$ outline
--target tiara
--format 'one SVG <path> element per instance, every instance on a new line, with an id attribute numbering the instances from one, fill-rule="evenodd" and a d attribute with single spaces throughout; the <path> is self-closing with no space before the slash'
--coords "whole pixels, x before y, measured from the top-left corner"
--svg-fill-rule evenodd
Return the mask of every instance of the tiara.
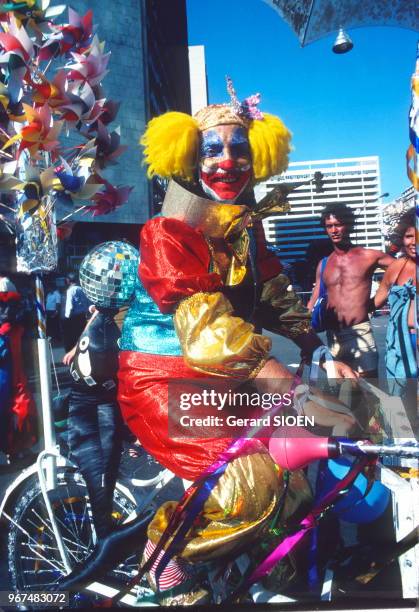
<path id="1" fill-rule="evenodd" d="M 199 129 L 203 131 L 219 125 L 237 124 L 247 129 L 253 120 L 263 120 L 263 113 L 257 107 L 260 102 L 261 97 L 259 93 L 251 96 L 240 102 L 237 97 L 231 78 L 227 76 L 227 90 L 230 96 L 230 104 L 216 104 L 207 106 L 196 113 L 194 117 L 198 123 Z"/>

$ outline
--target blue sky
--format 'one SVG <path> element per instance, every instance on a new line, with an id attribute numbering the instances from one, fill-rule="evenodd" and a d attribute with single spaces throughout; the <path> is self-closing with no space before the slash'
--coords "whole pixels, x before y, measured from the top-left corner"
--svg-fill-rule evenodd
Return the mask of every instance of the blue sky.
<path id="1" fill-rule="evenodd" d="M 391 192 L 387 202 L 400 194 L 409 184 L 406 172 L 405 155 L 408 144 L 408 113 L 411 99 L 410 80 L 415 64 L 418 34 L 412 31 L 390 27 L 359 28 L 348 30 L 355 47 L 350 53 L 339 56 L 330 51 L 335 37 L 331 35 L 303 48 L 290 28 L 270 6 L 261 0 L 187 0 L 189 44 L 205 44 L 210 103 L 227 102 L 224 77 L 227 73 L 232 77 L 239 99 L 259 91 L 262 95 L 261 109 L 279 115 L 293 133 L 293 146 L 292 161 L 371 155 L 380 155 L 382 192 Z"/>

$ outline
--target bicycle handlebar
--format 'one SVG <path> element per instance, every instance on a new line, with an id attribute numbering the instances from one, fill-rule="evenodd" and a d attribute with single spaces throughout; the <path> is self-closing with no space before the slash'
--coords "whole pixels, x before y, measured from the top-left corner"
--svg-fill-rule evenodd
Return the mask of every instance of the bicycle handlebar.
<path id="1" fill-rule="evenodd" d="M 285 430 L 282 437 L 271 438 L 269 444 L 269 450 L 276 463 L 284 469 L 294 470 L 306 467 L 309 463 L 321 459 L 331 459 L 339 457 L 346 453 L 354 456 L 379 455 L 419 458 L 419 442 L 411 441 L 404 444 L 396 443 L 373 444 L 369 441 L 344 438 L 320 437 L 305 433 L 304 438 L 295 433 L 287 436 Z"/>

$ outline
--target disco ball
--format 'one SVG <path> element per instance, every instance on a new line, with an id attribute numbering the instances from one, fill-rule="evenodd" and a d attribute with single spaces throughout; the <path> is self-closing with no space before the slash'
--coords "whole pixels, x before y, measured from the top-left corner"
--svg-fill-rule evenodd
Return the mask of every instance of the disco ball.
<path id="1" fill-rule="evenodd" d="M 86 255 L 81 264 L 80 271 L 80 284 L 88 299 L 97 306 L 105 308 L 119 308 L 128 303 L 133 295 L 137 273 L 139 253 L 133 246 L 125 242 L 117 241 L 111 241 L 100 244 Z"/>

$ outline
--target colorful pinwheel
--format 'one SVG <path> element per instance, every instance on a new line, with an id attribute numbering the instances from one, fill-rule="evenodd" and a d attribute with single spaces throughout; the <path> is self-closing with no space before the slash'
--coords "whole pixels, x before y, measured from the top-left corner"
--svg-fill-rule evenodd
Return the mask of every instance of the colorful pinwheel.
<path id="1" fill-rule="evenodd" d="M 69 70 L 68 79 L 80 85 L 87 83 L 92 87 L 100 83 L 108 71 L 106 70 L 110 55 L 110 53 L 104 53 L 104 43 L 100 43 L 95 35 L 91 46 L 86 54 L 74 53 L 71 54 L 75 62 L 65 68 Z"/>
<path id="2" fill-rule="evenodd" d="M 67 92 L 68 102 L 60 106 L 61 118 L 69 124 L 75 125 L 80 124 L 90 125 L 98 120 L 102 113 L 105 99 L 97 100 L 92 89 L 87 82 L 75 93 L 71 90 Z"/>
<path id="3" fill-rule="evenodd" d="M 74 51 L 83 52 L 89 47 L 93 34 L 93 14 L 90 9 L 82 18 L 74 9 L 69 8 L 68 12 L 69 16 L 69 23 L 63 26 L 58 26 L 55 34 L 49 37 L 40 50 L 39 56 L 41 60 L 46 60 Z"/>
<path id="4" fill-rule="evenodd" d="M 59 109 L 64 104 L 70 102 L 66 93 L 67 77 L 65 70 L 59 70 L 52 81 L 48 81 L 42 73 L 37 73 L 37 81 L 32 82 L 33 92 L 32 99 L 36 106 L 40 106 L 47 104 L 52 109 Z"/>
<path id="5" fill-rule="evenodd" d="M 61 221 L 65 222 L 77 212 L 85 209 L 95 216 L 110 213 L 126 202 L 131 191 L 130 187 L 112 185 L 97 172 L 113 164 L 126 148 L 120 144 L 119 128 L 111 130 L 105 127 L 113 121 L 120 104 L 106 99 L 101 83 L 106 75 L 110 54 L 104 52 L 104 46 L 94 34 L 91 10 L 82 16 L 69 8 L 67 24 L 57 25 L 53 18 L 62 13 L 63 5 L 49 7 L 50 0 L 0 0 L 0 148 L 0 191 L 5 199 L 0 205 L 14 219 L 0 219 L 16 237 L 18 270 L 28 273 L 50 272 L 57 266 L 57 236 L 55 216 L 57 203 L 71 209 Z M 68 60 L 67 65 L 58 67 L 53 77 L 46 75 L 53 61 L 63 56 Z M 71 132 L 71 146 L 66 146 L 65 139 Z"/>
<path id="6" fill-rule="evenodd" d="M 28 124 L 23 126 L 18 133 L 9 139 L 3 147 L 3 150 L 8 148 L 15 142 L 20 141 L 18 152 L 18 156 L 23 150 L 27 149 L 31 157 L 35 157 L 39 151 L 48 151 L 53 152 L 58 148 L 59 142 L 58 137 L 62 128 L 63 122 L 59 121 L 54 122 L 52 118 L 51 112 L 47 104 L 37 109 L 35 109 L 24 103 L 23 106 Z"/>
<path id="7" fill-rule="evenodd" d="M 89 200 L 102 188 L 102 182 L 95 182 L 97 177 L 91 172 L 91 166 L 94 162 L 94 158 L 90 160 L 90 167 L 86 159 L 73 170 L 69 164 L 61 157 L 61 165 L 54 169 L 54 174 L 57 180 L 55 184 L 56 196 L 57 203 L 65 205 L 73 205 L 74 200 Z"/>
<path id="8" fill-rule="evenodd" d="M 11 16 L 7 32 L 0 32 L 0 44 L 4 51 L 0 56 L 0 64 L 5 72 L 9 99 L 12 104 L 17 104 L 21 99 L 23 95 L 23 88 L 24 80 L 28 72 L 28 63 L 33 59 L 34 53 L 34 46 L 24 27 L 19 27 L 14 16 Z"/>
<path id="9" fill-rule="evenodd" d="M 101 215 L 105 215 L 115 211 L 119 207 L 126 203 L 133 188 L 128 186 L 121 186 L 115 187 L 105 180 L 103 178 L 104 190 L 97 193 L 92 197 L 92 204 L 86 206 L 86 212 L 90 212 L 93 217 Z"/>
<path id="10" fill-rule="evenodd" d="M 110 133 L 100 120 L 98 120 L 97 135 L 95 140 L 96 150 L 96 159 L 98 167 L 102 169 L 110 165 L 114 165 L 118 162 L 115 161 L 128 147 L 120 144 L 120 129 L 119 127 Z"/>

